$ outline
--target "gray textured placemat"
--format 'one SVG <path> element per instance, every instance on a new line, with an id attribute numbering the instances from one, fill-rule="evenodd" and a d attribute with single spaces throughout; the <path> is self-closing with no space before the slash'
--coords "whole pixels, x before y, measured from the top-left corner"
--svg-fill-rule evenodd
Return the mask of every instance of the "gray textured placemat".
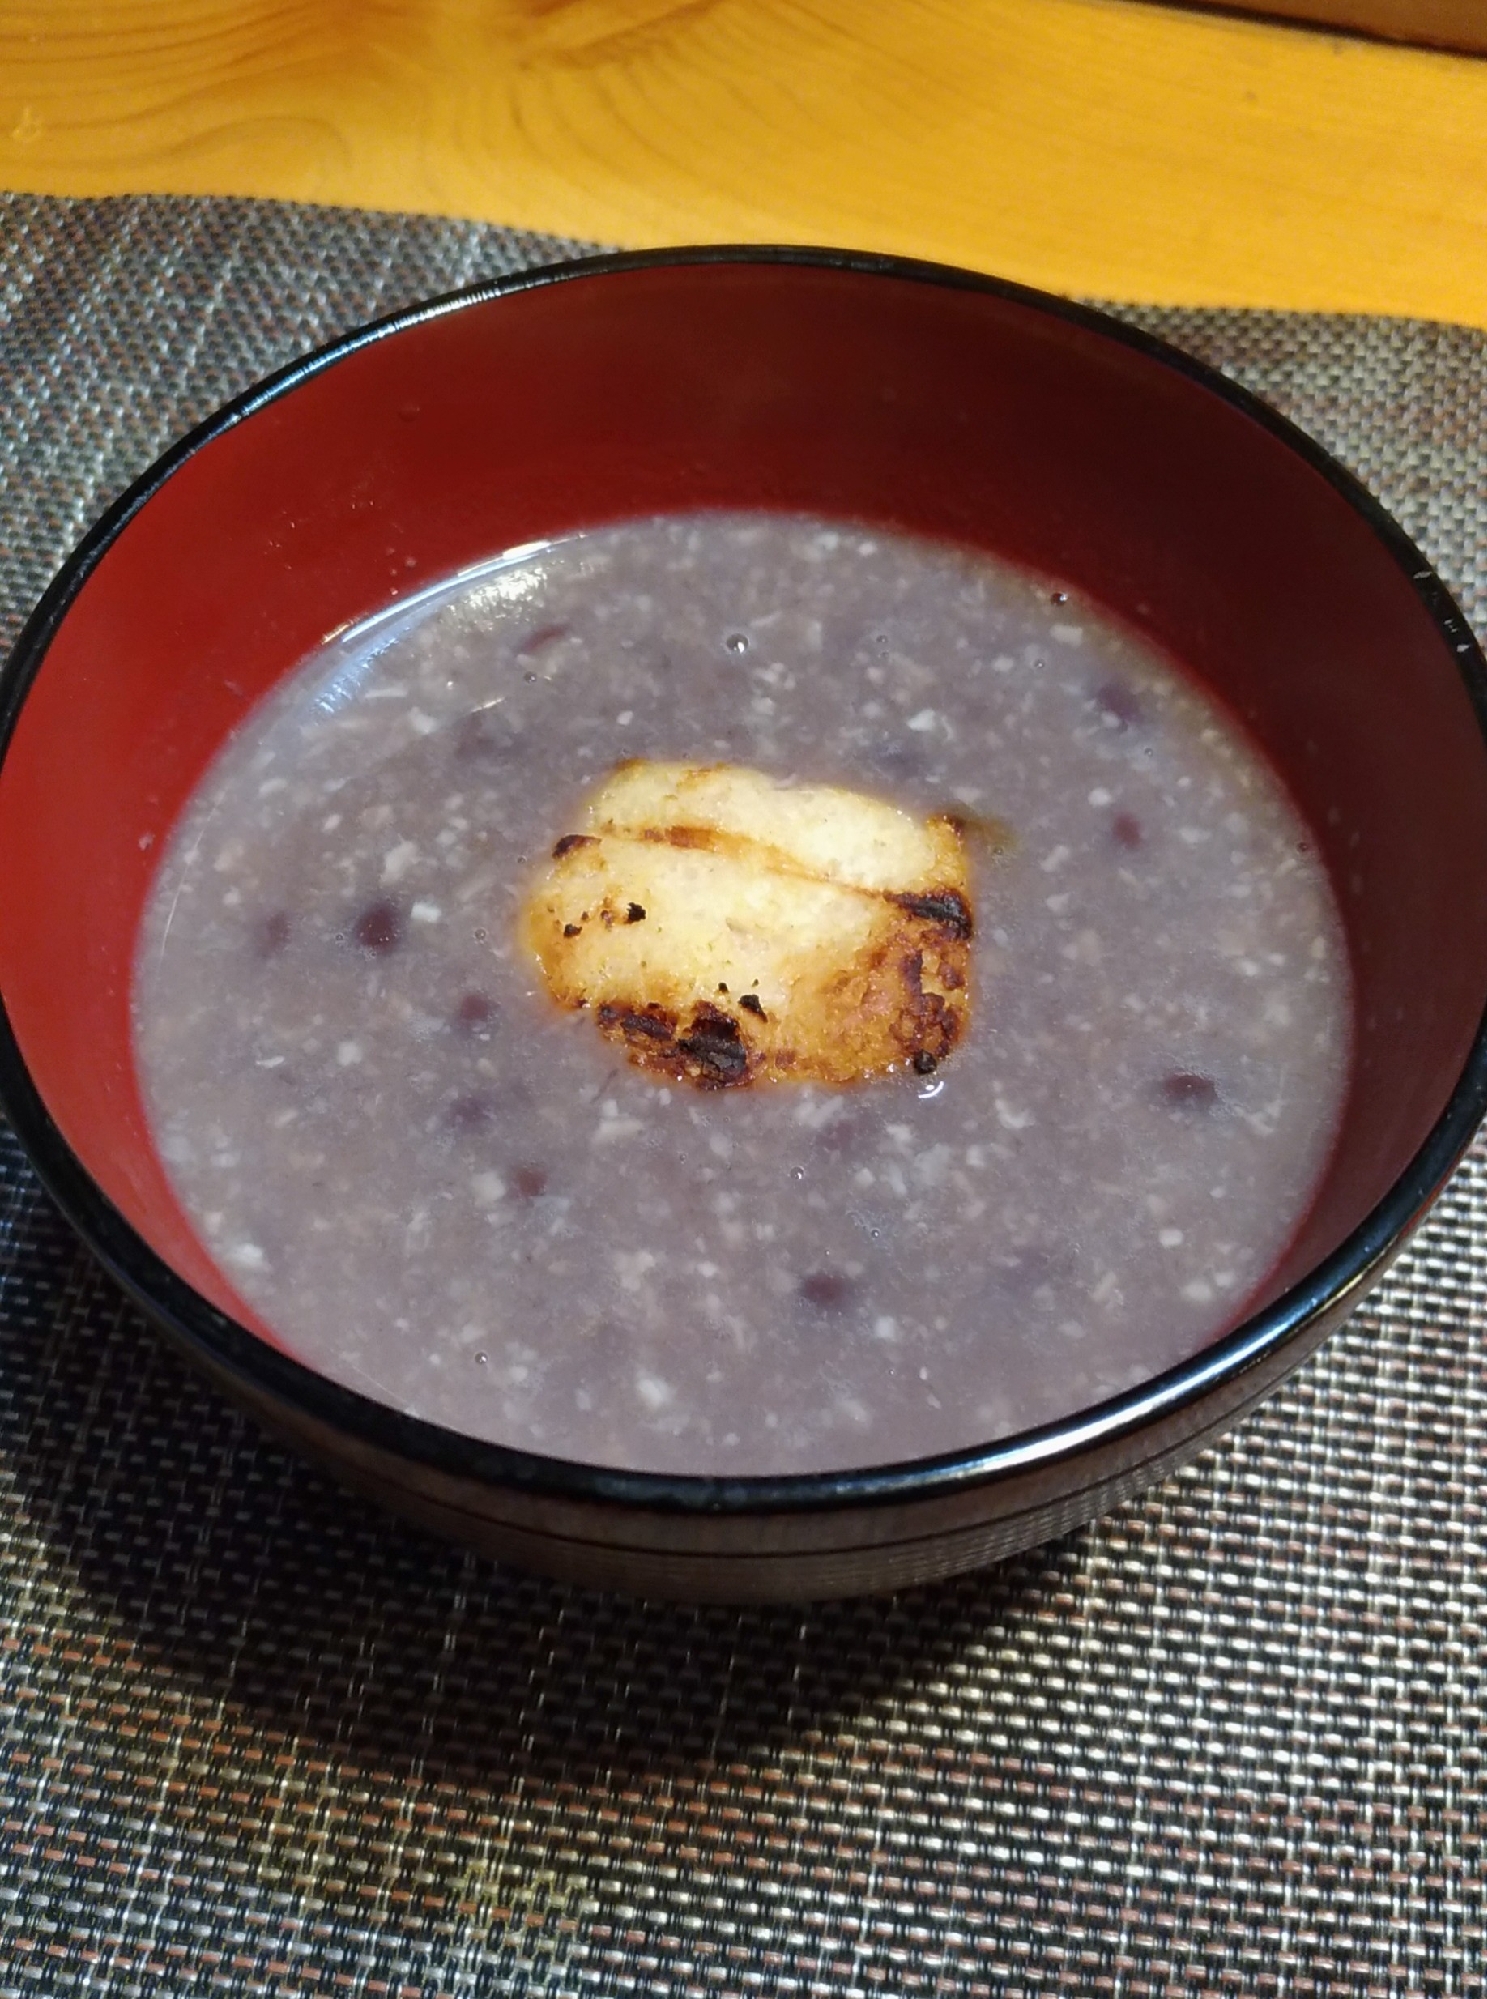
<path id="1" fill-rule="evenodd" d="M 1222 1450 L 1091 1531 L 996 1571 L 900 1599 L 799 1611 L 676 1610 L 590 1596 L 501 1572 L 382 1522 L 266 1443 L 163 1350 L 74 1244 L 8 1140 L 0 1145 L 0 1999 L 21 1994 L 797 1994 L 1358 1995 L 1482 1993 L 1484 1391 L 1479 1332 L 1487 1306 L 1487 1152 L 1478 1151 L 1385 1291 Z M 0 637 L 4 640 L 101 504 L 188 422 L 312 341 L 412 298 L 569 248 L 489 227 L 217 201 L 78 204 L 0 197 Z M 1268 394 L 1364 474 L 1430 552 L 1481 625 L 1487 609 L 1487 335 L 1421 324 L 1194 310 L 1138 316 Z"/>

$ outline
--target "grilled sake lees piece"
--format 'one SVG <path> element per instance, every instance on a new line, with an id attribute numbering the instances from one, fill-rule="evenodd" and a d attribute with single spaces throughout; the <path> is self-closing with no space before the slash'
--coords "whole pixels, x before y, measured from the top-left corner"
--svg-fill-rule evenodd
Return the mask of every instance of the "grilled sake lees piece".
<path id="1" fill-rule="evenodd" d="M 633 1063 L 706 1089 L 784 1081 L 845 1084 L 907 1066 L 928 1074 L 947 1056 L 967 1026 L 973 914 L 962 826 L 949 815 L 922 820 L 882 799 L 838 787 L 790 784 L 748 767 L 635 761 L 622 764 L 591 794 L 572 831 L 560 838 L 522 905 L 520 932 L 558 1005 L 590 1011 L 600 1032 L 622 1044 Z"/>

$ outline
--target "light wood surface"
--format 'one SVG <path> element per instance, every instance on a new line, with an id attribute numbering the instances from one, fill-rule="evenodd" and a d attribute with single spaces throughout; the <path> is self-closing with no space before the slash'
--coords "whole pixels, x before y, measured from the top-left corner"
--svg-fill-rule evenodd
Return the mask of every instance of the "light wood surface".
<path id="1" fill-rule="evenodd" d="M 1487 324 L 1487 61 L 1120 0 L 33 0 L 0 4 L 0 186 L 61 193 L 200 192 L 254 194 L 476 216 L 628 245 L 723 238 L 834 241 L 951 259 L 1070 292 L 1131 299 L 1409 312 Z"/>

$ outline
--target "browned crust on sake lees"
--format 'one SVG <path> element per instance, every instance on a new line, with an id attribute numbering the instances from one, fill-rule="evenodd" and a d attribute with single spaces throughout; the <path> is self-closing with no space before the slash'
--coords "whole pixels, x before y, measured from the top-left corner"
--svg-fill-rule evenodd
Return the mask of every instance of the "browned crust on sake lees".
<path id="1" fill-rule="evenodd" d="M 835 787 L 786 785 L 742 766 L 630 762 L 600 784 L 531 885 L 519 919 L 520 936 L 559 1007 L 589 1011 L 598 1029 L 643 1069 L 710 1091 L 766 1082 L 852 1083 L 902 1068 L 929 1075 L 951 1053 L 970 1021 L 973 916 L 963 821 L 946 814 L 921 821 L 885 801 Z"/>

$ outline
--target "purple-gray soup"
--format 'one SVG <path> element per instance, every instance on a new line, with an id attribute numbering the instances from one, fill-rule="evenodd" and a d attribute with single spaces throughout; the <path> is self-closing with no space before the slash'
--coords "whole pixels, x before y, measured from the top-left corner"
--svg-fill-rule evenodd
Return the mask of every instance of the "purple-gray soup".
<path id="1" fill-rule="evenodd" d="M 1262 757 L 1197 684 L 1070 591 L 970 551 L 850 524 L 787 515 L 701 514 L 622 523 L 509 554 L 331 639 L 254 711 L 210 769 L 164 854 L 142 934 L 134 991 L 137 1053 L 157 1143 L 181 1202 L 239 1294 L 308 1365 L 378 1400 L 480 1438 L 608 1465 L 743 1476 L 883 1463 L 982 1443 L 1088 1407 L 1190 1356 L 1238 1317 L 1298 1227 L 1335 1135 L 1348 1068 L 1351 1000 L 1341 921 L 1304 825 Z M 526 885 L 608 772 L 635 758 L 725 763 L 961 817 L 972 852 L 975 924 L 970 1021 L 947 1060 L 841 1087 L 785 1082 L 707 1091 L 633 1067 L 582 1011 L 559 1011 L 516 931 Z"/>

